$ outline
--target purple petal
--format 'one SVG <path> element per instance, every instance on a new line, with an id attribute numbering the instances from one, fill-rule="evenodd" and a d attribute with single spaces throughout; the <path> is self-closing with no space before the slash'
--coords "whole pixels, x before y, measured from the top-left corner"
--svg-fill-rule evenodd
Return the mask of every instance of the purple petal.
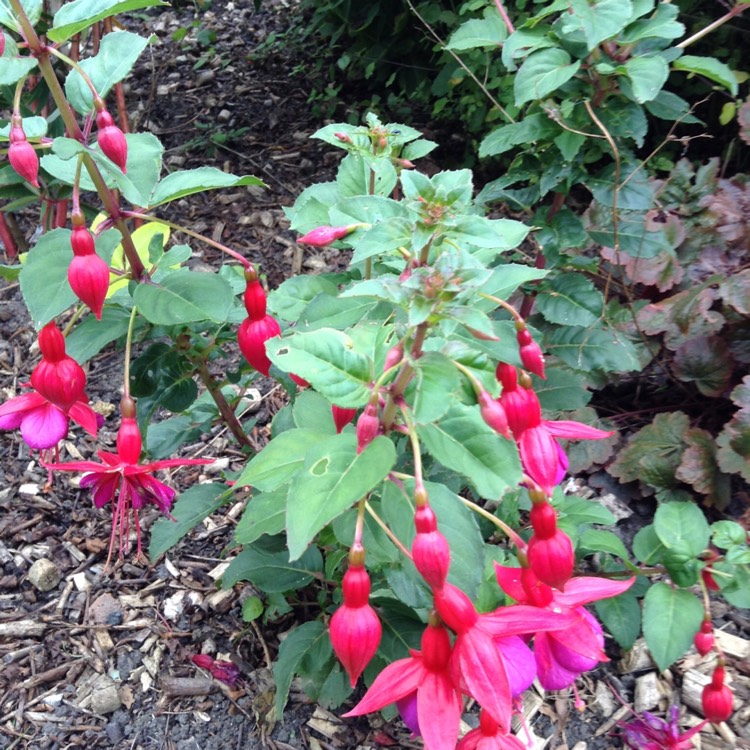
<path id="1" fill-rule="evenodd" d="M 131 489 L 132 505 L 134 509 L 141 509 L 148 501 L 153 503 L 165 514 L 169 512 L 175 495 L 175 491 L 148 474 L 142 474 L 135 476 L 131 476 L 126 479 Z"/>
<path id="2" fill-rule="evenodd" d="M 31 448 L 40 449 L 45 449 L 54 447 L 65 437 L 68 431 L 68 420 L 65 414 L 57 407 L 50 403 L 44 405 L 25 413 L 20 425 L 22 438 Z"/>
<path id="3" fill-rule="evenodd" d="M 417 690 L 396 701 L 396 706 L 405 725 L 407 726 L 414 736 L 421 736 L 417 711 Z"/>
<path id="4" fill-rule="evenodd" d="M 19 410 L 17 411 L 10 411 L 0 417 L 0 430 L 16 430 L 21 424 L 22 420 L 26 413 L 25 411 Z"/>
<path id="5" fill-rule="evenodd" d="M 96 508 L 103 508 L 107 503 L 112 502 L 120 481 L 119 475 L 115 474 L 100 474 L 98 479 L 93 488 L 92 499 Z"/>
<path id="6" fill-rule="evenodd" d="M 512 696 L 515 698 L 529 688 L 536 676 L 536 662 L 532 651 L 519 636 L 510 636 L 510 637 L 494 639 L 503 656 Z"/>
<path id="7" fill-rule="evenodd" d="M 557 442 L 558 464 L 557 473 L 555 479 L 555 484 L 558 484 L 564 480 L 569 466 L 569 460 L 564 450 L 561 445 Z"/>
<path id="8" fill-rule="evenodd" d="M 545 633 L 538 633 L 534 641 L 534 653 L 537 665 L 537 673 L 541 684 L 545 690 L 560 690 L 573 684 L 578 676 L 578 672 L 571 672 L 558 663 L 550 647 L 551 634 Z"/>

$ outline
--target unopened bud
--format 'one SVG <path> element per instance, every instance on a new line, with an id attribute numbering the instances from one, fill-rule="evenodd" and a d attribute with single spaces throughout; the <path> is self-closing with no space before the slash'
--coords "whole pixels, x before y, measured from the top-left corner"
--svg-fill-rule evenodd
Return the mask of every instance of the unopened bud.
<path id="1" fill-rule="evenodd" d="M 361 453 L 375 438 L 379 432 L 380 422 L 378 415 L 378 408 L 377 403 L 370 402 L 358 419 L 356 427 L 357 445 L 357 454 Z"/>
<path id="2" fill-rule="evenodd" d="M 8 157 L 13 170 L 20 176 L 35 187 L 39 187 L 38 177 L 39 165 L 39 159 L 34 148 L 28 141 L 22 126 L 22 120 L 20 116 L 14 115 L 11 120 L 11 128 L 9 134 L 9 140 Z"/>
<path id="3" fill-rule="evenodd" d="M 334 227 L 325 225 L 316 228 L 301 237 L 297 240 L 299 243 L 311 245 L 315 247 L 324 247 L 346 236 L 359 227 L 359 223 L 351 225 Z"/>
<path id="4" fill-rule="evenodd" d="M 508 427 L 508 419 L 504 409 L 500 402 L 492 398 L 487 391 L 483 390 L 478 394 L 478 400 L 480 407 L 480 413 L 484 421 L 494 430 L 510 440 L 511 436 Z"/>
<path id="5" fill-rule="evenodd" d="M 531 335 L 524 325 L 517 323 L 517 341 L 519 346 L 519 352 L 524 367 L 541 378 L 545 380 L 544 361 L 540 345 L 534 341 Z"/>
<path id="6" fill-rule="evenodd" d="M 701 656 L 707 655 L 713 648 L 715 641 L 713 630 L 713 626 L 710 619 L 705 619 L 702 623 L 699 631 L 694 638 L 694 645 Z"/>
<path id="7" fill-rule="evenodd" d="M 335 132 L 333 136 L 343 143 L 352 144 L 352 139 L 348 134 L 340 132 Z"/>
<path id="8" fill-rule="evenodd" d="M 106 109 L 104 109 L 96 113 L 97 133 L 97 141 L 103 153 L 125 173 L 126 172 L 127 152 L 127 142 L 124 134 L 120 128 L 114 124 L 114 120 Z"/>

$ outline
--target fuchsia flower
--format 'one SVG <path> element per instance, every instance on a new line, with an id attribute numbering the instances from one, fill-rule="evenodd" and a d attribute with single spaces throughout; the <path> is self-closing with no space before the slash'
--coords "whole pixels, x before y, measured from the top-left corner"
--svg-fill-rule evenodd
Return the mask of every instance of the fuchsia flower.
<path id="1" fill-rule="evenodd" d="M 534 341 L 531 335 L 526 328 L 524 323 L 515 324 L 522 327 L 517 328 L 517 340 L 519 347 L 519 352 L 524 368 L 540 377 L 545 380 L 545 363 L 541 348 L 538 343 Z"/>
<path id="2" fill-rule="evenodd" d="M 58 471 L 84 472 L 80 482 L 80 487 L 91 488 L 95 507 L 100 508 L 111 502 L 113 506 L 112 530 L 107 565 L 113 552 L 115 541 L 119 536 L 119 551 L 121 558 L 130 533 L 130 517 L 132 512 L 137 540 L 137 557 L 142 554 L 139 512 L 147 503 L 153 503 L 168 517 L 176 491 L 154 478 L 153 473 L 160 469 L 191 465 L 203 465 L 212 463 L 212 459 L 166 459 L 142 464 L 138 463 L 142 446 L 140 433 L 135 417 L 135 404 L 132 399 L 123 398 L 121 405 L 122 420 L 117 439 L 117 453 L 98 451 L 101 463 L 86 460 L 61 463 L 46 464 L 47 468 Z"/>
<path id="3" fill-rule="evenodd" d="M 566 616 L 568 621 L 562 628 L 537 630 L 534 640 L 534 651 L 539 679 L 545 690 L 560 690 L 572 684 L 581 672 L 594 668 L 600 661 L 609 661 L 603 650 L 604 642 L 601 625 L 582 605 L 617 595 L 627 590 L 634 582 L 634 577 L 624 581 L 617 581 L 594 577 L 580 577 L 569 579 L 564 593 L 553 589 L 537 579 L 530 569 L 505 567 L 495 563 L 497 581 L 505 593 L 521 604 L 531 603 L 539 610 Z"/>
<path id="4" fill-rule="evenodd" d="M 487 711 L 482 710 L 480 714 L 480 724 L 479 728 L 472 730 L 466 734 L 455 750 L 526 750 L 526 746 L 516 737 L 502 730 L 500 725 Z"/>
<path id="5" fill-rule="evenodd" d="M 545 632 L 567 627 L 573 620 L 572 615 L 565 613 L 561 614 L 523 605 L 500 608 L 492 613 L 478 614 L 473 604 L 463 591 L 447 582 L 442 589 L 433 592 L 435 605 L 441 618 L 457 635 L 453 648 L 450 665 L 453 682 L 473 698 L 496 719 L 505 733 L 509 729 L 513 695 L 506 662 L 507 644 L 503 640 L 516 635 Z"/>
<path id="6" fill-rule="evenodd" d="M 361 226 L 361 224 L 354 224 L 346 226 L 336 226 L 336 227 L 324 225 L 316 228 L 301 237 L 297 240 L 299 243 L 306 244 L 316 247 L 324 247 L 346 236 Z"/>
<path id="7" fill-rule="evenodd" d="M 555 510 L 546 499 L 540 502 L 534 500 L 530 514 L 530 520 L 534 532 L 528 544 L 527 554 L 530 566 L 536 576 L 545 584 L 562 590 L 572 575 L 575 561 L 572 542 L 568 536 L 557 527 L 557 515 Z M 539 493 L 533 491 L 532 500 Z"/>
<path id="8" fill-rule="evenodd" d="M 354 419 L 357 410 L 332 405 L 331 407 L 333 420 L 336 428 L 336 433 L 341 433 L 344 427 Z"/>
<path id="9" fill-rule="evenodd" d="M 370 579 L 364 567 L 364 549 L 359 545 L 350 551 L 350 563 L 342 581 L 343 602 L 331 619 L 329 629 L 331 642 L 334 652 L 349 676 L 352 687 L 356 685 L 357 680 L 377 651 L 382 634 L 382 627 L 376 613 L 369 603 Z"/>
<path id="10" fill-rule="evenodd" d="M 713 626 L 709 616 L 707 619 L 704 619 L 699 630 L 694 637 L 694 644 L 698 653 L 702 656 L 706 656 L 713 648 L 715 641 L 713 630 Z"/>
<path id="11" fill-rule="evenodd" d="M 703 712 L 707 720 L 713 723 L 720 723 L 729 719 L 733 711 L 733 694 L 731 690 L 725 683 L 725 671 L 722 660 L 714 671 L 711 681 L 704 687 L 701 698 Z"/>
<path id="12" fill-rule="evenodd" d="M 357 447 L 357 454 L 359 454 L 377 437 L 380 427 L 380 420 L 378 414 L 378 406 L 377 402 L 369 402 L 360 416 L 357 421 L 356 427 Z"/>
<path id="13" fill-rule="evenodd" d="M 238 333 L 238 342 L 243 355 L 250 364 L 263 375 L 268 376 L 270 371 L 271 363 L 266 353 L 265 345 L 268 340 L 280 335 L 281 331 L 278 322 L 266 312 L 266 295 L 254 270 L 246 270 L 245 275 L 247 283 L 243 299 L 249 317 L 241 324 Z"/>
<path id="14" fill-rule="evenodd" d="M 39 187 L 38 177 L 39 165 L 39 158 L 34 148 L 28 141 L 22 125 L 22 117 L 15 113 L 11 118 L 11 126 L 9 134 L 9 140 L 8 157 L 13 170 L 25 180 L 35 187 Z"/>
<path id="15" fill-rule="evenodd" d="M 454 750 L 458 736 L 462 706 L 461 696 L 452 682 L 449 667 L 451 656 L 451 646 L 448 633 L 442 625 L 433 624 L 434 618 L 422 634 L 422 651 L 410 650 L 410 657 L 391 663 L 378 676 L 363 698 L 345 717 L 362 715 L 378 710 L 391 703 L 397 703 L 407 725 L 416 734 L 421 734 L 428 750 Z M 412 715 L 416 703 L 416 716 Z"/>
<path id="16" fill-rule="evenodd" d="M 126 138 L 123 132 L 114 122 L 113 118 L 107 110 L 103 108 L 96 113 L 97 135 L 97 142 L 103 153 L 121 169 L 126 174 L 127 150 L 128 150 Z M 104 103 L 99 100 L 102 107 Z"/>
<path id="17" fill-rule="evenodd" d="M 637 715 L 634 721 L 619 725 L 622 730 L 621 737 L 626 748 L 633 750 L 688 750 L 693 747 L 692 737 L 704 727 L 705 721 L 681 734 L 679 727 L 679 707 L 673 704 L 668 711 L 668 719 L 664 720 L 648 712 L 643 712 L 642 716 Z"/>
<path id="18" fill-rule="evenodd" d="M 74 225 L 71 237 L 71 244 L 74 256 L 68 268 L 67 277 L 72 290 L 76 295 L 94 314 L 97 319 L 101 320 L 103 306 L 109 287 L 110 272 L 106 262 L 96 254 L 94 238 L 84 224 L 76 224 L 74 215 Z M 80 219 L 83 223 L 83 217 L 79 214 Z"/>
<path id="19" fill-rule="evenodd" d="M 0 429 L 9 430 L 20 428 L 23 439 L 32 448 L 43 450 L 52 448 L 67 435 L 69 418 L 93 435 L 97 433 L 97 416 L 88 405 L 88 399 L 84 391 L 86 378 L 83 370 L 78 363 L 66 354 L 64 338 L 52 321 L 40 331 L 38 339 L 42 359 L 31 374 L 31 385 L 34 390 L 11 399 L 0 406 Z"/>
<path id="20" fill-rule="evenodd" d="M 416 508 L 414 520 L 416 532 L 412 547 L 412 555 L 415 566 L 426 582 L 434 589 L 441 589 L 445 584 L 450 564 L 450 550 L 448 541 L 442 533 L 438 530 L 436 517 L 431 507 L 426 502 Z"/>

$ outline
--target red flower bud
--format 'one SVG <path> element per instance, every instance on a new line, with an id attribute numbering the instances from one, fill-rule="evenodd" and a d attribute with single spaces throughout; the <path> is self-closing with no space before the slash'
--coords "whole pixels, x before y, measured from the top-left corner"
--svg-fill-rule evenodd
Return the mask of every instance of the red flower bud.
<path id="1" fill-rule="evenodd" d="M 558 529 L 550 538 L 542 539 L 535 535 L 529 542 L 527 553 L 530 566 L 537 577 L 545 584 L 563 590 L 565 585 L 572 575 L 574 564 L 574 554 L 571 540 L 566 534 Z"/>
<path id="2" fill-rule="evenodd" d="M 731 716 L 733 709 L 733 695 L 731 690 L 724 682 L 724 667 L 718 666 L 714 672 L 711 683 L 705 686 L 702 693 L 702 706 L 705 717 L 712 723 L 719 723 L 725 721 Z"/>
<path id="3" fill-rule="evenodd" d="M 344 427 L 351 422 L 356 414 L 356 409 L 352 409 L 344 408 L 333 405 L 331 408 L 333 418 L 337 433 L 341 433 Z"/>
<path id="4" fill-rule="evenodd" d="M 321 226 L 314 229 L 298 239 L 299 243 L 311 245 L 317 247 L 324 247 L 344 237 L 356 229 L 359 225 L 340 226 L 335 227 L 329 226 Z"/>
<path id="5" fill-rule="evenodd" d="M 359 677 L 376 652 L 382 635 L 382 627 L 375 611 L 369 604 L 370 583 L 368 574 L 362 566 L 350 565 L 343 578 L 343 605 L 334 613 L 330 623 L 330 636 L 333 650 L 349 676 L 353 688 Z"/>
<path id="6" fill-rule="evenodd" d="M 334 135 L 338 140 L 344 143 L 351 144 L 352 140 L 348 134 L 340 132 L 335 132 Z"/>
<path id="7" fill-rule="evenodd" d="M 529 604 L 539 607 L 546 607 L 551 603 L 554 596 L 551 587 L 539 580 L 531 568 L 521 568 L 521 583 L 525 594 L 527 595 Z"/>
<path id="8" fill-rule="evenodd" d="M 544 501 L 542 502 L 535 502 L 532 506 L 530 513 L 530 520 L 535 536 L 541 539 L 547 539 L 552 538 L 557 531 L 557 515 L 555 510 L 550 503 Z"/>
<path id="9" fill-rule="evenodd" d="M 238 340 L 241 351 L 250 365 L 264 375 L 268 377 L 271 364 L 265 349 L 265 342 L 272 338 L 280 335 L 280 327 L 277 321 L 269 315 L 259 320 L 247 319 L 242 323 L 238 332 Z"/>
<path id="10" fill-rule="evenodd" d="M 244 295 L 244 304 L 251 321 L 260 321 L 267 315 L 267 299 L 266 294 L 258 278 L 252 271 L 246 274 L 247 283 Z"/>
<path id="11" fill-rule="evenodd" d="M 0 57 L 3 55 L 5 48 L 6 43 L 5 36 L 2 30 L 0 30 Z"/>
<path id="12" fill-rule="evenodd" d="M 478 400 L 480 407 L 480 413 L 484 421 L 494 430 L 510 440 L 509 424 L 505 411 L 500 401 L 493 399 L 487 391 L 482 390 L 478 396 Z"/>
<path id="13" fill-rule="evenodd" d="M 713 648 L 715 640 L 713 632 L 713 627 L 710 619 L 703 621 L 699 631 L 694 638 L 694 645 L 701 656 L 707 655 Z"/>
<path id="14" fill-rule="evenodd" d="M 131 399 L 127 398 L 123 398 L 121 402 L 121 410 L 122 418 L 116 441 L 118 455 L 123 462 L 134 465 L 138 463 L 142 449 L 142 441 L 140 431 L 135 416 L 135 402 Z"/>
<path id="15" fill-rule="evenodd" d="M 375 438 L 379 432 L 380 422 L 378 415 L 378 407 L 376 403 L 369 402 L 357 421 L 356 427 L 357 445 L 357 454 L 361 453 Z"/>
<path id="16" fill-rule="evenodd" d="M 38 344 L 41 352 L 44 359 L 50 362 L 58 362 L 62 360 L 66 357 L 65 341 L 62 334 L 53 322 L 49 322 L 40 331 L 38 337 Z"/>
<path id="17" fill-rule="evenodd" d="M 544 379 L 545 378 L 544 367 L 544 358 L 540 347 L 533 339 L 528 331 L 524 326 L 517 331 L 517 341 L 519 345 L 520 356 L 523 364 L 526 369 Z"/>
<path id="18" fill-rule="evenodd" d="M 427 670 L 434 672 L 440 672 L 445 671 L 449 663 L 452 649 L 449 635 L 445 627 L 428 624 L 422 635 L 421 642 L 423 663 Z"/>
<path id="19" fill-rule="evenodd" d="M 114 124 L 114 120 L 107 110 L 104 109 L 96 113 L 97 135 L 97 141 L 103 153 L 121 169 L 124 174 L 126 172 L 127 152 L 127 142 L 124 134 L 120 128 Z"/>
<path id="20" fill-rule="evenodd" d="M 427 583 L 434 589 L 441 589 L 445 584 L 450 564 L 450 548 L 447 540 L 442 533 L 437 530 L 437 520 L 433 511 L 429 505 L 422 505 L 415 510 L 415 526 L 417 531 L 412 546 L 412 555 L 415 566 Z"/>
<path id="21" fill-rule="evenodd" d="M 443 622 L 459 635 L 467 631 L 477 623 L 479 616 L 473 604 L 467 595 L 457 587 L 447 582 L 442 588 L 434 591 L 434 603 Z"/>
<path id="22" fill-rule="evenodd" d="M 396 366 L 402 361 L 404 352 L 403 342 L 400 342 L 395 345 L 387 352 L 384 364 L 384 371 Z"/>
<path id="23" fill-rule="evenodd" d="M 22 126 L 22 119 L 18 116 L 13 116 L 9 137 L 10 143 L 8 153 L 10 163 L 15 172 L 35 187 L 39 187 L 38 177 L 39 165 L 39 158 L 34 148 L 28 141 Z"/>
<path id="24" fill-rule="evenodd" d="M 515 367 L 503 362 L 499 362 L 496 368 L 496 378 L 502 385 L 504 391 L 516 389 L 518 384 L 518 377 L 517 370 Z"/>
<path id="25" fill-rule="evenodd" d="M 73 291 L 79 299 L 91 309 L 97 319 L 101 319 L 103 305 L 109 288 L 109 281 L 110 273 L 106 262 L 95 253 L 95 247 L 93 237 L 87 228 L 83 226 L 74 226 L 71 238 L 71 242 L 74 254 L 74 258 L 68 268 L 67 277 Z"/>

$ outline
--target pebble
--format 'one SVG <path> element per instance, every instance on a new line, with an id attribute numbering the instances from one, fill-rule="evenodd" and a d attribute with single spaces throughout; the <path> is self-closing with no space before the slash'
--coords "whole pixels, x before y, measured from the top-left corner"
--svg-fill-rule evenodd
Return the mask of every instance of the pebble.
<path id="1" fill-rule="evenodd" d="M 109 593 L 104 593 L 97 598 L 90 607 L 88 614 L 89 619 L 93 624 L 102 625 L 118 625 L 123 622 L 124 614 L 122 607 L 118 601 Z"/>
<path id="2" fill-rule="evenodd" d="M 61 579 L 61 573 L 55 564 L 51 561 L 45 558 L 40 558 L 33 563 L 28 572 L 28 580 L 38 591 L 45 592 L 52 590 L 57 586 Z"/>
<path id="3" fill-rule="evenodd" d="M 122 704 L 116 684 L 108 675 L 100 675 L 92 686 L 91 705 L 91 710 L 97 714 L 102 715 L 114 712 L 120 708 Z"/>

